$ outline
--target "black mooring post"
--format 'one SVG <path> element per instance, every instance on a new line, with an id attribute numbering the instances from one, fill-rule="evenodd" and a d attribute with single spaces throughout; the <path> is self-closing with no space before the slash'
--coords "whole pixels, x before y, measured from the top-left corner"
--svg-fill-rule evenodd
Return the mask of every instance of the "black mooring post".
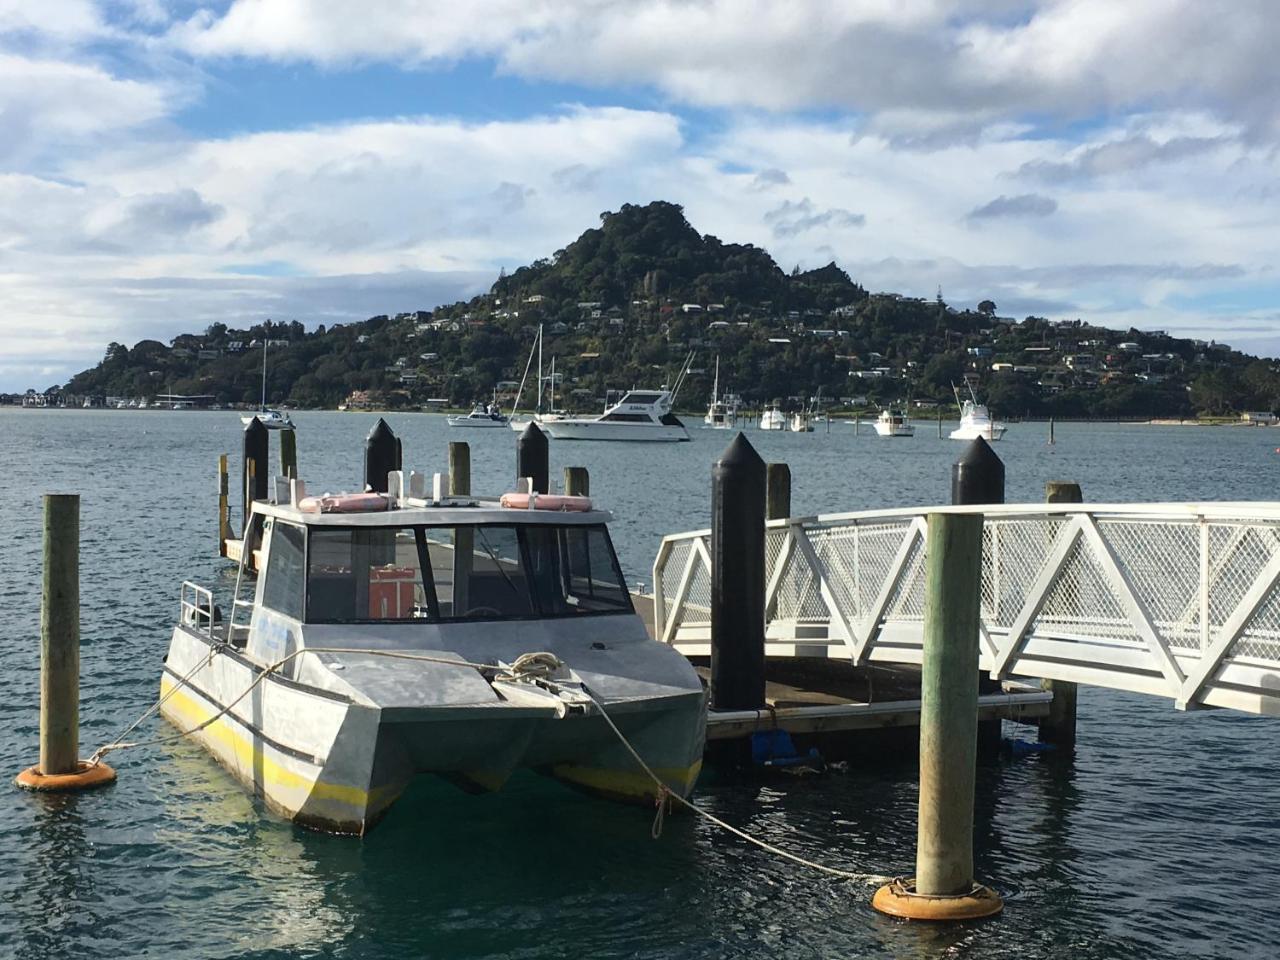
<path id="1" fill-rule="evenodd" d="M 255 416 L 243 430 L 242 489 L 244 496 L 242 519 L 242 530 L 247 525 L 251 511 L 251 505 L 254 500 L 265 500 L 268 496 L 270 471 L 269 462 L 269 434 L 267 428 Z M 252 473 L 252 481 L 248 479 Z"/>
<path id="2" fill-rule="evenodd" d="M 717 710 L 758 709 L 765 705 L 765 563 L 766 465 L 741 431 L 724 451 L 712 470 L 711 707 Z"/>
<path id="3" fill-rule="evenodd" d="M 535 423 L 531 422 L 518 437 L 516 443 L 516 480 L 527 477 L 533 480 L 533 493 L 549 494 L 549 445 L 547 437 Z"/>
<path id="4" fill-rule="evenodd" d="M 1003 463 L 987 441 L 979 436 L 971 441 L 961 458 L 952 465 L 952 505 L 977 505 L 1000 504 L 1005 503 L 1005 472 Z M 978 758 L 985 762 L 998 758 L 1001 742 L 1001 722 L 998 718 L 978 723 Z M 979 677 L 979 694 L 999 693 L 1002 688 L 1000 682 L 980 672 Z"/>
<path id="5" fill-rule="evenodd" d="M 399 440 L 384 419 L 380 418 L 367 436 L 365 447 L 365 487 L 372 492 L 388 493 L 388 474 L 392 471 L 400 469 L 401 459 Z"/>

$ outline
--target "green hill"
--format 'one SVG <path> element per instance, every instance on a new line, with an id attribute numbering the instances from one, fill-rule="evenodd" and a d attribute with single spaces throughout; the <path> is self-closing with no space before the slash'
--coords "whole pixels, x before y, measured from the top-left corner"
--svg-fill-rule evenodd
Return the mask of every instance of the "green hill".
<path id="1" fill-rule="evenodd" d="M 696 409 L 706 404 L 715 357 L 721 358 L 721 387 L 756 405 L 777 398 L 796 408 L 818 395 L 831 403 L 951 402 L 951 385 L 969 377 L 998 414 L 1118 417 L 1229 415 L 1242 410 L 1274 410 L 1280 403 L 1280 379 L 1272 365 L 1219 345 L 1148 332 L 1107 330 L 1081 321 L 1002 318 L 989 300 L 972 309 L 956 309 L 941 300 L 868 293 L 834 263 L 807 272 L 782 270 L 764 249 L 697 233 L 676 204 L 658 202 L 624 206 L 553 255 L 499 277 L 489 292 L 465 302 L 308 330 L 301 323 L 267 321 L 242 330 L 215 323 L 202 333 L 178 335 L 169 343 L 110 344 L 101 363 L 73 377 L 62 390 L 74 398 L 148 398 L 164 393 L 208 396 L 223 404 L 258 404 L 263 340 L 270 341 L 268 403 L 330 408 L 350 398 L 358 405 L 410 407 L 438 397 L 460 406 L 498 393 L 510 397 L 540 325 L 544 330 L 544 357 L 557 359 L 558 397 L 569 409 L 598 410 L 608 389 L 669 382 L 691 349 L 696 357 L 680 405 Z"/>

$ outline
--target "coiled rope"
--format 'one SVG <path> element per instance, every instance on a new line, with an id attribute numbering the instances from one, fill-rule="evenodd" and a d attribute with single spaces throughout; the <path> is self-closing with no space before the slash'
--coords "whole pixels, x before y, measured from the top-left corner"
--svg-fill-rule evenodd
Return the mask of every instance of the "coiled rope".
<path id="1" fill-rule="evenodd" d="M 225 715 L 271 674 L 304 653 L 367 655 L 472 668 L 484 672 L 495 672 L 494 682 L 517 682 L 528 679 L 541 680 L 551 686 L 556 686 L 550 676 L 565 665 L 559 657 L 549 652 L 522 653 L 508 668 L 498 664 L 485 664 L 409 652 L 358 648 L 300 648 L 267 666 L 242 693 L 216 713 L 192 728 L 175 734 L 135 742 L 122 742 L 122 738 L 159 709 L 168 698 L 211 661 L 214 651 L 200 661 L 111 743 L 101 746 L 90 758 L 89 763 L 94 766 L 108 753 L 118 750 L 174 742 L 204 729 Z M 842 879 L 877 886 L 890 882 L 894 877 L 884 875 L 852 872 L 812 861 L 762 840 L 712 814 L 685 797 L 671 790 L 652 769 L 618 727 L 601 701 L 584 686 L 580 689 L 596 708 L 612 732 L 636 764 L 656 787 L 656 811 L 650 835 L 656 840 L 661 836 L 666 814 L 674 801 L 714 825 L 771 854 L 822 873 Z"/>

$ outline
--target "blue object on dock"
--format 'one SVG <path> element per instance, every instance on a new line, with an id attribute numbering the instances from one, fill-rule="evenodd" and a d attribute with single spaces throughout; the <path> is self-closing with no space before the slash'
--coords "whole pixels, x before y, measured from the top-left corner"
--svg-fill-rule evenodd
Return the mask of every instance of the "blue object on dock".
<path id="1" fill-rule="evenodd" d="M 1007 737 L 1004 741 L 1004 747 L 1012 756 L 1017 757 L 1049 752 L 1055 749 L 1055 744 Z"/>

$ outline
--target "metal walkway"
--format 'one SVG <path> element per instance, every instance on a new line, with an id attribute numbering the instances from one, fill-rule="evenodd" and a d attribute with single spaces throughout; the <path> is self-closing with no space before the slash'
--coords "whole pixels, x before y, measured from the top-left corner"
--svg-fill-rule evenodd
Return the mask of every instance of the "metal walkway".
<path id="1" fill-rule="evenodd" d="M 984 513 L 980 667 L 994 678 L 1050 678 L 1168 697 L 1181 709 L 1215 705 L 1258 714 L 1280 714 L 1280 503 L 1071 504 L 903 509 L 770 521 L 767 534 L 766 649 L 768 656 L 826 656 L 865 662 L 920 663 L 922 638 L 927 513 Z M 693 657 L 710 655 L 710 530 L 666 536 L 654 561 L 655 635 Z"/>

